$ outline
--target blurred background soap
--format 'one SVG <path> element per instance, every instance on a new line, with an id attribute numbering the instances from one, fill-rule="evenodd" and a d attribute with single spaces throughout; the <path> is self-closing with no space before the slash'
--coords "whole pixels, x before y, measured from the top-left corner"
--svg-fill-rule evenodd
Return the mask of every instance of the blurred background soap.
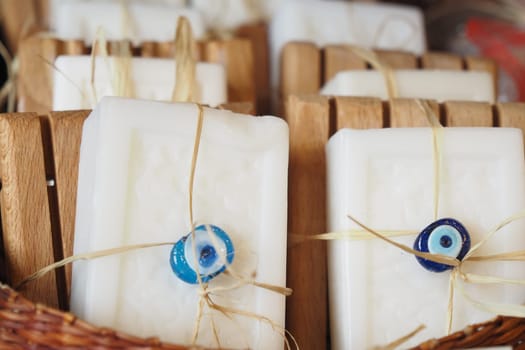
<path id="1" fill-rule="evenodd" d="M 411 98 L 432 99 L 442 102 L 449 100 L 476 101 L 494 103 L 495 98 L 494 85 L 491 75 L 487 72 L 475 71 L 429 70 L 396 70 L 394 73 L 398 96 L 402 98 Z M 339 72 L 334 78 L 327 82 L 321 90 L 321 94 L 339 96 L 357 96 L 376 97 L 387 101 L 388 97 L 386 77 L 383 73 L 373 70 L 355 70 Z"/>
<path id="2" fill-rule="evenodd" d="M 312 1 L 292 0 L 283 3 L 275 11 L 269 28 L 270 38 L 272 77 L 271 81 L 275 87 L 279 76 L 279 62 L 281 51 L 285 44 L 291 41 L 301 41 L 310 42 L 320 47 L 330 44 L 351 44 L 369 48 L 393 49 L 412 52 L 419 55 L 426 50 L 426 42 L 423 16 L 421 10 L 414 7 L 379 3 L 369 3 L 316 0 Z"/>
<path id="3" fill-rule="evenodd" d="M 90 45 L 96 37 L 98 28 L 103 28 L 107 40 L 130 40 L 136 45 L 146 41 L 173 41 L 177 20 L 181 16 L 185 16 L 190 21 L 195 38 L 202 38 L 205 33 L 205 25 L 199 12 L 192 9 L 159 3 L 151 3 L 111 1 L 102 2 L 85 0 L 81 1 L 62 2 L 56 9 L 54 34 L 60 39 L 83 39 Z"/>
<path id="4" fill-rule="evenodd" d="M 112 57 L 108 58 L 96 57 L 95 82 L 96 100 L 92 93 L 91 82 L 91 56 L 58 56 L 55 64 L 53 90 L 53 110 L 89 109 L 94 107 L 103 96 L 119 96 L 119 73 L 125 63 L 120 59 Z M 135 98 L 163 101 L 171 101 L 175 79 L 175 63 L 174 59 L 148 58 L 135 58 L 130 58 L 131 92 Z M 196 102 L 214 106 L 227 102 L 227 87 L 225 70 L 222 65 L 213 63 L 196 63 Z"/>

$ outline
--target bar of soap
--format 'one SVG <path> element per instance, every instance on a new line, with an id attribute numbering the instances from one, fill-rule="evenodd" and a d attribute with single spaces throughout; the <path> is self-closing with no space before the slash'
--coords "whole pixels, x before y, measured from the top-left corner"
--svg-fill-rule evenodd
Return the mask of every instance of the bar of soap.
<path id="1" fill-rule="evenodd" d="M 94 99 L 91 88 L 91 56 L 78 56 L 66 55 L 59 56 L 55 62 L 56 69 L 54 73 L 53 96 L 53 110 L 89 109 L 94 107 L 99 102 Z M 135 58 L 131 58 L 131 69 L 134 86 L 135 97 L 143 99 L 166 101 L 170 102 L 175 80 L 175 63 L 174 59 L 148 58 Z M 198 102 L 212 106 L 216 106 L 227 102 L 227 81 L 224 67 L 219 64 L 198 62 L 196 68 L 196 98 Z M 97 95 L 97 99 L 107 96 L 114 96 L 119 93 L 115 86 L 116 60 L 111 58 L 96 57 L 95 88 Z"/>
<path id="2" fill-rule="evenodd" d="M 108 40 L 116 40 L 129 39 L 136 45 L 146 41 L 173 41 L 177 21 L 180 16 L 185 16 L 190 21 L 195 38 L 202 38 L 205 34 L 204 23 L 199 13 L 195 10 L 162 4 L 131 2 L 126 4 L 130 18 L 130 23 L 126 26 L 126 18 L 122 3 L 118 1 L 110 1 L 102 2 L 86 0 L 82 1 L 64 2 L 56 9 L 55 35 L 61 39 L 83 39 L 89 46 L 96 37 L 99 26 L 104 29 L 105 35 Z"/>
<path id="3" fill-rule="evenodd" d="M 229 0 L 215 0 L 211 1 L 207 0 L 193 0 L 191 6 L 202 14 L 208 28 L 212 28 L 216 30 L 233 30 L 244 24 L 252 23 L 263 20 L 266 15 L 260 5 L 261 1 Z"/>
<path id="4" fill-rule="evenodd" d="M 278 81 L 279 73 L 279 62 L 281 51 L 285 44 L 291 41 L 304 41 L 311 42 L 321 47 L 330 44 L 351 44 L 369 48 L 393 49 L 409 51 L 419 55 L 425 51 L 426 45 L 424 21 L 421 11 L 415 7 L 373 3 L 374 4 L 337 1 L 324 1 L 318 0 L 310 1 L 292 0 L 283 2 L 281 7 L 275 11 L 270 27 L 271 65 L 275 68 L 272 73 L 272 81 L 275 87 Z"/>
<path id="5" fill-rule="evenodd" d="M 384 345 L 409 333 L 422 324 L 428 327 L 402 346 L 408 349 L 428 339 L 445 336 L 447 316 L 449 272 L 437 273 L 426 271 L 414 257 L 378 239 L 364 241 L 330 241 L 328 250 L 330 311 L 332 349 L 368 349 L 374 346 Z M 328 215 L 330 232 L 359 228 L 347 218 L 348 213 L 374 230 L 414 230 L 419 232 L 433 221 L 433 167 L 432 132 L 430 128 L 362 130 L 341 129 L 327 143 Z M 439 211 L 439 218 L 451 217 L 459 220 L 469 231 L 473 246 L 494 226 L 525 207 L 525 174 L 522 133 L 519 129 L 496 128 L 445 128 L 443 135 L 443 170 Z M 490 302 L 523 304 L 525 298 L 521 287 L 505 285 L 466 285 L 465 290 L 477 299 Z M 477 254 L 485 254 L 518 250 L 525 245 L 524 225 L 522 220 L 513 223 L 498 233 Z M 470 324 L 489 320 L 495 316 L 474 308 L 457 290 L 454 305 L 453 331 L 459 330 Z M 466 263 L 466 272 L 525 279 L 525 270 L 514 262 L 498 263 Z M 417 236 L 394 237 L 396 241 L 412 247 Z"/>
<path id="6" fill-rule="evenodd" d="M 74 249 L 75 254 L 132 244 L 176 241 L 190 232 L 188 204 L 188 183 L 198 112 L 197 105 L 185 103 L 174 104 L 105 97 L 85 122 L 81 147 Z M 285 286 L 286 273 L 288 129 L 283 119 L 272 117 L 255 117 L 206 108 L 195 178 L 194 197 L 194 219 L 197 224 L 211 224 L 221 227 L 230 237 L 236 250 L 232 267 L 238 274 L 269 284 Z M 80 317 L 99 326 L 107 326 L 142 337 L 156 336 L 165 341 L 184 344 L 190 344 L 197 313 L 199 286 L 181 281 L 170 268 L 170 246 L 163 246 L 73 264 L 71 310 Z M 251 318 L 233 315 L 231 319 L 214 310 L 213 316 L 223 348 L 279 349 L 283 347 L 283 338 L 269 326 Z M 219 304 L 255 313 L 273 320 L 279 327 L 284 325 L 284 296 L 258 287 L 246 286 L 234 290 L 215 293 L 212 299 Z M 217 348 L 210 326 L 210 311 L 205 309 L 197 344 L 206 347 Z M 210 288 L 232 285 L 236 280 L 222 273 L 209 283 Z"/>
<path id="7" fill-rule="evenodd" d="M 57 13 L 59 8 L 65 4 L 70 4 L 74 2 L 88 2 L 96 4 L 110 3 L 117 4 L 122 0 L 47 0 L 48 5 L 47 5 L 49 21 L 49 26 L 51 30 L 55 30 L 57 21 Z M 162 5 L 166 5 L 180 8 L 185 6 L 185 0 L 126 0 L 127 3 L 142 3 Z"/>
<path id="8" fill-rule="evenodd" d="M 474 71 L 428 70 L 396 70 L 395 74 L 399 97 L 406 98 L 412 98 L 433 99 L 441 102 L 449 100 L 478 101 L 494 103 L 495 96 L 493 78 L 488 72 Z M 320 93 L 324 95 L 347 96 L 363 96 L 380 98 L 384 100 L 388 99 L 386 81 L 383 74 L 375 70 L 351 70 L 337 73 L 335 77 L 326 83 Z"/>

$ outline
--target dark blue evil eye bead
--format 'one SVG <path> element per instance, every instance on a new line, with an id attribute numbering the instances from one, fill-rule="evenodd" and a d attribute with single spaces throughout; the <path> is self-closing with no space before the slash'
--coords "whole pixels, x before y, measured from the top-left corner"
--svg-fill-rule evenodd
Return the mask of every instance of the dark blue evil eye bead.
<path id="1" fill-rule="evenodd" d="M 445 218 L 436 221 L 429 225 L 419 234 L 414 243 L 413 248 L 418 251 L 444 255 L 462 260 L 469 250 L 471 244 L 469 234 L 463 225 L 455 219 Z M 415 256 L 419 263 L 426 269 L 433 272 L 442 272 L 453 268 L 453 266 L 435 262 Z"/>
<path id="2" fill-rule="evenodd" d="M 223 230 L 216 226 L 210 225 L 201 225 L 195 228 L 195 244 L 193 244 L 193 238 L 191 232 L 175 243 L 171 251 L 170 260 L 171 268 L 178 278 L 190 284 L 198 284 L 197 270 L 199 272 L 202 282 L 206 283 L 224 271 L 228 265 L 232 264 L 234 257 L 234 249 L 232 241 L 229 237 Z"/>

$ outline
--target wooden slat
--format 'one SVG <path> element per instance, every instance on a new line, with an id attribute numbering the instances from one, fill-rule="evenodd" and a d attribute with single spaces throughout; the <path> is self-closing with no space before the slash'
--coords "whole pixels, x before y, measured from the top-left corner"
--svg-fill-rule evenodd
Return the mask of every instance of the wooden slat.
<path id="1" fill-rule="evenodd" d="M 286 44 L 282 51 L 281 62 L 280 92 L 284 102 L 289 94 L 317 94 L 321 85 L 321 52 L 316 46 L 310 43 L 304 43 L 294 42 Z"/>
<path id="2" fill-rule="evenodd" d="M 235 113 L 245 114 L 250 115 L 254 115 L 256 111 L 253 104 L 249 102 L 231 102 L 233 103 L 228 103 L 222 104 L 218 107 L 219 109 L 228 110 L 229 110 Z"/>
<path id="3" fill-rule="evenodd" d="M 52 149 L 54 156 L 54 163 L 55 185 L 58 203 L 61 240 L 63 257 L 67 257 L 73 255 L 73 245 L 76 203 L 79 157 L 81 139 L 83 123 L 91 111 L 69 111 L 67 112 L 53 112 L 48 115 L 51 134 L 52 145 Z M 71 267 L 69 264 L 66 268 L 66 290 L 63 292 L 69 297 L 70 293 L 71 273 Z"/>
<path id="4" fill-rule="evenodd" d="M 270 81 L 270 64 L 268 30 L 266 23 L 255 23 L 257 24 L 243 25 L 236 30 L 236 36 L 249 40 L 252 44 L 253 59 L 254 63 L 255 88 L 257 100 L 256 103 L 256 109 L 259 114 L 269 114 L 271 106 Z"/>
<path id="5" fill-rule="evenodd" d="M 390 116 L 390 127 L 429 127 L 429 122 L 425 113 L 414 99 L 399 98 L 394 100 L 389 104 Z M 435 101 L 427 101 L 438 118 L 440 117 L 439 104 Z"/>
<path id="6" fill-rule="evenodd" d="M 0 13 L 1 19 L 0 24 L 3 30 L 3 35 L 6 41 L 6 45 L 11 52 L 17 52 L 20 40 L 25 36 L 38 29 L 38 24 L 37 9 L 33 0 L 0 0 Z"/>
<path id="7" fill-rule="evenodd" d="M 504 127 L 513 127 L 521 129 L 523 133 L 525 140 L 525 103 L 498 103 L 495 109 L 497 113 L 498 118 L 497 119 L 499 126 Z"/>
<path id="8" fill-rule="evenodd" d="M 493 115 L 491 106 L 489 103 L 479 102 L 460 102 L 453 101 L 444 103 L 445 117 L 445 124 L 450 127 L 469 127 L 473 126 L 480 127 L 489 127 L 493 126 Z"/>
<path id="9" fill-rule="evenodd" d="M 383 105 L 380 99 L 374 98 L 352 97 L 335 97 L 336 119 L 335 130 L 339 130 L 343 128 L 363 129 L 374 128 L 383 128 Z"/>
<path id="10" fill-rule="evenodd" d="M 44 113 L 52 109 L 52 89 L 53 69 L 50 65 L 61 52 L 62 42 L 55 39 L 49 38 L 32 37 L 21 41 L 19 49 L 19 59 L 20 65 L 19 69 L 17 89 L 18 99 L 17 109 L 20 111 L 27 111 L 40 113 Z"/>
<path id="11" fill-rule="evenodd" d="M 154 42 L 143 42 L 141 46 L 141 57 L 155 57 L 156 53 L 156 43 Z"/>
<path id="12" fill-rule="evenodd" d="M 49 208 L 40 122 L 39 117 L 35 114 L 8 114 L 0 115 L 0 177 L 2 181 L 2 188 L 0 196 L 3 230 L 3 240 L 6 251 L 11 284 L 15 285 L 39 268 L 43 267 L 54 262 L 54 251 Z M 37 281 L 31 283 L 23 290 L 24 294 L 32 300 L 44 303 L 54 307 L 59 307 L 59 300 L 57 290 L 57 274 L 49 273 Z"/>
<path id="13" fill-rule="evenodd" d="M 329 137 L 330 125 L 330 105 L 328 97 L 314 96 L 305 99 L 291 95 L 287 102 L 287 118 L 290 130 L 289 198 L 288 221 L 288 229 L 292 234 L 307 235 L 326 231 L 326 200 L 325 145 Z M 293 295 L 287 298 L 286 327 L 294 336 L 303 350 L 319 350 L 326 349 L 327 329 L 327 288 L 326 245 L 323 241 L 292 246 L 288 249 L 287 270 L 287 286 L 294 290 Z"/>
<path id="14" fill-rule="evenodd" d="M 495 61 L 487 58 L 470 56 L 465 56 L 465 66 L 467 70 L 474 71 L 483 71 L 487 72 L 492 76 L 494 84 L 494 88 L 495 96 L 498 96 L 498 67 Z"/>
<path id="15" fill-rule="evenodd" d="M 422 67 L 426 69 L 440 69 L 459 70 L 463 70 L 463 66 L 462 57 L 455 55 L 446 53 L 434 52 L 427 52 L 422 55 L 421 59 Z"/>
<path id="16" fill-rule="evenodd" d="M 205 61 L 219 63 L 223 64 L 226 68 L 228 87 L 228 102 L 251 102 L 255 104 L 256 100 L 254 81 L 254 64 L 252 46 L 250 41 L 245 39 L 232 39 L 230 40 L 212 41 L 206 42 L 204 56 Z"/>
<path id="17" fill-rule="evenodd" d="M 398 51 L 382 50 L 375 50 L 376 54 L 381 61 L 387 64 L 394 69 L 416 69 L 418 65 L 417 56 L 411 53 L 407 52 Z"/>
<path id="18" fill-rule="evenodd" d="M 62 50 L 64 54 L 71 55 L 80 55 L 87 54 L 87 49 L 85 46 L 84 42 L 81 40 L 68 40 L 63 42 L 62 46 Z"/>
<path id="19" fill-rule="evenodd" d="M 347 70 L 359 70 L 367 68 L 367 64 L 359 57 L 353 53 L 350 46 L 344 45 L 328 45 L 323 49 L 324 61 L 324 70 L 323 77 L 324 75 L 323 83 L 327 82 L 335 76 L 339 72 Z"/>

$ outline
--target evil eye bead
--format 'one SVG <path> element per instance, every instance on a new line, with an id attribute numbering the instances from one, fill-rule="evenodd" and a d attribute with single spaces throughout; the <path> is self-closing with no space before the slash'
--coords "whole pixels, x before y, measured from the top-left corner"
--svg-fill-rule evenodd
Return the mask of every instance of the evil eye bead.
<path id="1" fill-rule="evenodd" d="M 191 284 L 196 284 L 199 282 L 198 273 L 202 282 L 206 283 L 224 271 L 228 265 L 232 264 L 234 257 L 234 249 L 232 241 L 229 237 L 223 230 L 216 226 L 210 225 L 201 225 L 195 228 L 195 235 L 193 236 L 191 232 L 175 243 L 172 249 L 170 259 L 171 267 L 176 276 L 185 282 Z"/>
<path id="2" fill-rule="evenodd" d="M 414 243 L 414 249 L 423 252 L 448 256 L 460 260 L 466 255 L 470 248 L 470 237 L 466 229 L 461 223 L 454 219 L 449 218 L 445 218 L 436 221 L 429 225 L 419 234 Z M 427 270 L 435 272 L 442 272 L 453 268 L 453 266 L 435 262 L 416 256 L 417 261 Z"/>

